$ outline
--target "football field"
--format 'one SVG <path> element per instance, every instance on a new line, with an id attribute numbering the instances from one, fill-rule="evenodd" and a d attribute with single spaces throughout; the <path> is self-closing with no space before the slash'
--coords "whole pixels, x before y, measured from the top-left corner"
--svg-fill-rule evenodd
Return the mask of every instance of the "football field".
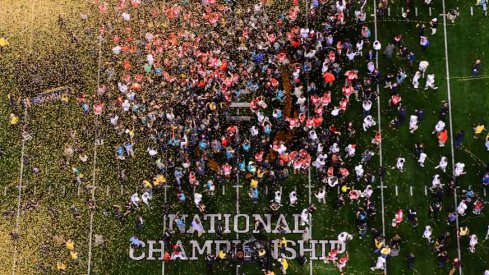
<path id="1" fill-rule="evenodd" d="M 489 247 L 485 238 L 488 231 L 487 209 L 476 215 L 471 207 L 452 225 L 447 224 L 447 218 L 467 196 L 467 191 L 472 190 L 477 196 L 471 200 L 487 201 L 487 192 L 481 184 L 487 168 L 489 153 L 485 146 L 487 130 L 475 139 L 473 125 L 489 122 L 489 72 L 486 68 L 489 58 L 485 53 L 489 43 L 489 19 L 475 3 L 458 0 L 434 2 L 429 6 L 422 1 L 412 1 L 408 19 L 402 17 L 407 8 L 403 1 L 390 3 L 383 16 L 376 14 L 377 1 L 369 0 L 366 4 L 366 23 L 372 34 L 365 44 L 362 56 L 343 63 L 343 72 L 356 68 L 361 76 L 366 74 L 368 61 L 373 61 L 380 72 L 381 81 L 372 88 L 380 94 L 370 113 L 378 124 L 365 132 L 362 128 L 362 103 L 351 99 L 348 112 L 334 121 L 326 117 L 324 126 L 332 121 L 339 127 L 341 144 L 357 144 L 356 155 L 345 161 L 350 171 L 350 188 L 363 191 L 366 183 L 355 180 L 354 167 L 359 164 L 365 149 L 374 152 L 373 158 L 362 164 L 373 188 L 372 201 L 376 210 L 368 219 L 368 235 L 360 239 L 357 217 L 361 202 L 347 200 L 343 206 L 338 207 L 338 197 L 349 195 L 339 187 L 329 188 L 324 203 L 314 197 L 324 183 L 322 174 L 313 167 L 295 174 L 290 167 L 288 177 L 271 180 L 236 168 L 230 177 L 217 176 L 212 163 L 227 160 L 224 150 L 205 160 L 205 172 L 199 176 L 200 186 L 191 186 L 185 173 L 182 188 L 188 199 L 184 204 L 178 200 L 174 171 L 180 160 L 178 148 L 161 141 L 176 129 L 164 125 L 163 133 L 147 134 L 138 117 L 119 113 L 125 125 L 115 130 L 110 122 L 108 105 L 101 116 L 83 109 L 84 102 L 97 103 L 99 86 L 118 82 L 111 77 L 110 67 L 113 62 L 111 36 L 100 36 L 101 23 L 125 24 L 115 19 L 119 14 L 114 10 L 102 15 L 91 1 L 19 0 L 0 0 L 0 37 L 7 37 L 10 45 L 0 51 L 0 239 L 3 248 L 0 252 L 1 274 L 57 274 L 57 263 L 64 263 L 68 274 L 206 274 L 205 252 L 217 254 L 221 248 L 232 251 L 228 245 L 249 242 L 253 237 L 266 243 L 273 272 L 280 274 L 277 245 L 282 237 L 287 239 L 288 274 L 340 274 L 338 267 L 321 259 L 336 243 L 340 232 L 353 234 L 340 253 L 349 257 L 344 274 L 380 274 L 385 271 L 370 271 L 376 260 L 373 229 L 389 240 L 397 234 L 401 237 L 401 251 L 387 261 L 386 274 L 448 274 L 451 264 L 438 268 L 437 253 L 422 236 L 426 225 L 433 227 L 433 239 L 445 232 L 449 259 L 461 258 L 461 274 L 483 274 L 489 267 Z M 234 105 L 222 115 L 221 129 L 236 125 L 238 134 L 247 135 L 256 118 L 247 106 L 256 94 L 246 93 L 232 100 Z M 391 123 L 400 113 L 389 104 L 393 92 L 384 87 L 384 77 L 389 73 L 397 74 L 400 67 L 408 75 L 397 91 L 406 109 L 407 121 L 394 128 Z M 263 274 L 258 264 L 247 257 L 245 261 L 225 260 L 214 263 L 212 274 Z M 154 189 L 149 208 L 141 202 L 138 208 L 131 207 L 131 194 L 143 195 L 146 181 L 151 181 L 159 175 L 168 181 Z M 410 81 L 422 60 L 430 62 L 426 74 L 434 74 L 436 89 L 423 90 L 426 78 L 420 79 L 420 89 L 414 89 Z M 164 247 L 161 241 L 166 230 L 175 230 L 170 240 L 172 246 L 181 240 L 187 259 L 163 260 L 164 251 L 172 253 L 174 247 Z M 397 34 L 402 34 L 402 42 L 416 56 L 412 66 L 397 49 L 390 57 L 382 52 Z M 46 101 L 26 107 L 26 101 L 54 89 L 68 88 L 72 90 L 66 100 Z M 323 28 L 321 17 L 305 18 L 311 1 L 300 1 L 298 25 L 318 30 Z M 359 38 L 362 25 L 354 22 L 350 14 L 336 36 L 353 41 Z M 449 136 L 445 147 L 439 147 L 434 128 L 441 116 L 440 111 L 446 102 L 449 110 L 443 117 Z M 275 1 L 263 11 L 273 20 L 289 9 L 290 1 Z M 458 236 L 459 227 L 467 227 L 480 238 L 475 253 L 470 253 L 468 236 Z M 129 140 L 134 143 L 135 156 L 117 159 L 117 149 Z M 236 167 L 253 159 L 254 154 L 244 152 L 238 147 L 231 164 Z M 312 202 L 317 208 L 311 216 L 309 226 L 300 225 L 300 213 Z M 409 116 L 420 110 L 425 112 L 414 134 L 409 131 Z M 464 163 L 466 174 L 457 177 L 457 188 L 448 188 L 457 163 Z M 270 203 L 278 190 L 282 193 L 282 205 L 276 215 L 270 214 Z M 187 232 L 179 234 L 174 221 L 177 212 L 186 215 Z M 291 143 L 300 143 L 305 137 L 302 131 L 287 131 L 284 139 Z M 423 51 L 419 44 L 419 28 L 423 23 L 431 44 Z M 201 193 L 206 206 L 206 214 L 199 213 L 193 202 L 194 193 Z M 415 155 L 417 144 L 423 144 L 427 155 L 424 167 L 420 166 Z M 439 174 L 443 186 L 441 194 L 434 194 L 430 188 L 435 174 Z M 196 216 L 207 231 L 200 236 L 189 228 Z M 406 220 L 408 209 L 417 210 L 419 226 L 413 227 Z M 146 1 L 137 16 L 143 16 L 162 3 Z M 65 244 L 69 239 L 75 243 L 78 260 L 72 260 Z M 250 197 L 250 183 L 257 178 L 259 196 L 255 202 Z M 382 42 L 382 50 L 367 60 L 374 39 Z M 321 72 L 312 72 L 302 85 L 322 81 Z M 392 221 L 400 208 L 404 210 L 404 222 L 393 228 Z M 481 59 L 482 70 L 476 77 L 470 74 L 476 59 Z M 130 248 L 130 238 L 136 235 L 144 244 L 143 248 Z M 457 7 L 460 14 L 453 23 L 443 15 Z M 263 232 L 251 234 L 259 218 L 267 228 Z M 436 168 L 442 156 L 447 157 L 448 165 L 446 172 Z M 339 84 L 332 88 L 334 105 L 342 94 Z M 412 252 L 416 258 L 412 270 L 408 270 L 406 256 Z M 435 17 L 439 23 L 436 34 L 432 34 L 428 24 Z M 309 259 L 303 266 L 295 259 L 302 250 Z M 216 182 L 214 195 L 205 191 L 208 180 Z M 436 216 L 429 212 L 435 201 L 443 205 Z M 289 193 L 297 192 L 298 205 L 289 205 Z M 251 117 L 251 121 L 231 122 L 229 116 Z M 395 168 L 398 158 L 405 158 L 404 173 Z M 16 125 L 9 125 L 9 114 L 16 114 L 21 122 Z M 382 141 L 379 146 L 371 144 L 376 132 L 381 133 Z M 144 230 L 137 227 L 135 221 L 138 216 L 145 217 Z M 350 120 L 357 132 L 349 136 L 345 125 Z M 191 158 L 203 157 L 198 149 L 185 154 Z M 279 227 L 280 220 L 288 224 L 289 229 L 285 235 Z M 217 223 L 224 225 L 224 234 L 218 234 L 214 228 Z M 169 103 L 164 109 L 193 107 Z M 455 144 L 460 130 L 466 134 L 460 144 Z M 311 241 L 304 243 L 304 229 L 309 231 Z M 265 99 L 272 108 L 279 105 L 270 97 Z M 144 29 L 135 29 L 136 34 L 144 38 Z M 156 161 L 163 163 L 166 169 L 156 169 Z M 147 153 L 150 148 L 158 152 L 154 157 Z M 360 7 L 354 0 L 352 12 Z M 292 65 L 284 70 L 292 75 Z M 120 1 L 105 1 L 115 6 Z"/>

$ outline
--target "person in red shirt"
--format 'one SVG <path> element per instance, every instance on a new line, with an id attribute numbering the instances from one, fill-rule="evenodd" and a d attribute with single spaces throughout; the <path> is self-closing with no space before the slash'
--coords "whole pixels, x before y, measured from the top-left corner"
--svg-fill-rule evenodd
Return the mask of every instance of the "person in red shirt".
<path id="1" fill-rule="evenodd" d="M 402 99 L 398 94 L 394 94 L 396 95 L 392 95 L 390 100 L 389 102 L 391 107 L 393 108 L 397 108 Z"/>
<path id="2" fill-rule="evenodd" d="M 328 71 L 323 75 L 324 81 L 325 81 L 327 86 L 332 86 L 335 80 L 335 75 Z"/>
<path id="3" fill-rule="evenodd" d="M 346 254 L 346 255 L 340 258 L 339 259 L 338 264 L 337 262 L 337 267 L 341 273 L 342 275 L 343 273 L 343 268 L 345 268 L 348 261 L 349 261 L 349 256 L 347 251 Z"/>
<path id="4" fill-rule="evenodd" d="M 438 134 L 439 147 L 444 147 L 446 142 L 447 142 L 448 138 L 448 132 L 446 129 L 444 130 L 439 133 Z"/>

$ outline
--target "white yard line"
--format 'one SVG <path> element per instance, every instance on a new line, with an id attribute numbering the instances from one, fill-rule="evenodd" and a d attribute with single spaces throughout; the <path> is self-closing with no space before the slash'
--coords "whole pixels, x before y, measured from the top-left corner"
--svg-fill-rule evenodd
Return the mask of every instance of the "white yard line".
<path id="1" fill-rule="evenodd" d="M 308 170 L 308 198 L 309 206 L 311 203 L 311 190 L 312 186 L 311 185 L 311 168 L 309 165 Z M 308 6 L 308 0 L 305 0 L 305 8 L 306 24 L 306 28 L 309 29 Z M 309 275 L 313 275 L 313 264 L 312 259 L 309 259 Z M 309 120 L 310 114 L 310 98 L 308 95 L 307 100 L 308 107 L 307 110 L 307 117 Z M 313 225 L 312 215 L 310 215 L 309 232 L 309 233 L 312 238 L 312 223 Z M 307 80 L 307 85 L 306 89 L 308 88 L 309 84 L 309 77 L 308 75 L 306 82 Z"/>
<path id="2" fill-rule="evenodd" d="M 382 228 L 383 236 L 387 235 L 386 234 L 385 229 L 385 216 L 384 193 L 384 186 L 383 179 L 379 176 L 380 183 L 381 197 L 382 220 Z M 382 136 L 381 125 L 381 110 L 379 85 L 377 84 L 376 90 L 378 95 L 377 102 L 377 110 L 378 126 L 378 130 Z M 373 0 L 374 6 L 374 36 L 376 41 L 378 39 L 377 16 L 377 8 L 376 0 Z M 383 141 L 381 136 L 381 140 L 379 144 L 379 168 L 383 166 L 382 149 L 382 145 Z M 375 62 L 376 60 L 376 68 L 378 68 L 378 51 L 376 51 Z M 387 274 L 387 262 L 384 270 L 384 274 Z"/>
<path id="3" fill-rule="evenodd" d="M 96 185 L 96 171 L 97 149 L 97 144 L 98 134 L 97 130 L 98 122 L 98 117 L 96 114 L 94 117 L 94 132 L 95 130 L 94 139 L 94 149 L 93 160 L 92 189 L 92 200 L 95 200 L 95 194 L 94 196 Z M 88 245 L 89 249 L 88 254 L 88 258 L 87 275 L 90 275 L 91 271 L 92 247 L 93 223 L 94 210 L 91 210 L 90 216 L 89 237 L 89 243 Z M 102 52 L 102 35 L 99 35 L 99 41 L 98 46 L 99 48 L 97 80 L 97 86 L 95 90 L 95 100 L 97 97 L 98 89 L 100 85 L 101 74 Z"/>
<path id="4" fill-rule="evenodd" d="M 445 49 L 446 80 L 447 88 L 447 92 L 449 108 L 449 117 L 450 139 L 451 159 L 452 169 L 452 173 L 454 173 L 455 162 L 455 158 L 453 140 L 453 125 L 452 114 L 451 97 L 449 64 L 448 49 L 448 45 L 446 25 L 446 16 L 443 16 L 444 43 Z M 457 251 L 459 260 L 462 261 L 461 252 L 460 242 L 460 238 L 458 234 L 456 234 L 457 246 Z M 457 190 L 455 187 L 454 192 L 454 206 L 456 209 L 458 205 L 457 196 Z M 442 0 L 442 6 L 443 14 L 446 14 L 445 0 Z M 459 230 L 459 220 L 457 215 L 456 217 L 456 225 L 457 233 Z M 459 272 L 462 275 L 462 269 L 460 265 Z"/>
<path id="5" fill-rule="evenodd" d="M 18 190 L 18 200 L 17 209 L 16 220 L 15 231 L 13 232 L 17 233 L 19 229 L 20 218 L 21 208 L 22 195 L 23 181 L 24 160 L 25 152 L 25 144 L 26 140 L 24 137 L 22 140 L 21 156 L 20 163 L 19 181 Z M 16 271 L 17 249 L 18 244 L 17 246 L 18 241 L 17 240 L 14 244 L 13 259 L 12 270 L 12 274 L 15 275 Z M 23 119 L 24 124 L 27 124 L 27 117 L 28 113 L 27 110 L 28 106 L 24 106 L 24 121 Z"/>
<path id="6" fill-rule="evenodd" d="M 380 181 L 381 191 L 381 195 L 382 217 L 382 230 L 384 237 L 385 235 L 385 226 L 384 193 L 384 188 L 383 179 L 379 177 Z M 380 97 L 379 86 L 377 83 L 377 88 L 376 86 L 378 96 L 377 101 L 377 111 L 378 125 L 378 130 L 382 135 L 381 126 L 381 111 Z M 374 4 L 374 35 L 376 41 L 378 36 L 377 29 L 377 17 L 376 0 L 373 0 Z M 383 154 L 382 147 L 382 139 L 379 145 L 379 167 L 382 167 L 383 163 L 382 152 Z M 378 51 L 376 51 L 376 68 L 378 68 Z"/>
<path id="7" fill-rule="evenodd" d="M 18 190 L 18 201 L 16 218 L 16 222 L 15 233 L 19 232 L 18 231 L 20 220 L 20 208 L 22 199 L 23 175 L 24 164 L 25 148 L 25 144 L 26 140 L 23 136 L 22 139 L 21 158 L 20 169 Z M 33 35 L 34 7 L 36 2 L 31 5 L 30 15 L 31 15 L 30 22 L 30 26 L 29 43 L 28 45 L 29 49 L 28 51 L 29 55 L 32 51 Z M 14 245 L 13 259 L 12 270 L 12 274 L 15 275 L 16 271 L 17 249 L 17 245 L 18 241 L 16 241 Z M 27 106 L 24 106 L 24 124 L 27 124 Z"/>

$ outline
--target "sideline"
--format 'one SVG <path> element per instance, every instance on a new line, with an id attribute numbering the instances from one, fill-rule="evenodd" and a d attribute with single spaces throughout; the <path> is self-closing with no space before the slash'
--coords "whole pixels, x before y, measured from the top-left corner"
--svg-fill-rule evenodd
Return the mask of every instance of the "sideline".
<path id="1" fill-rule="evenodd" d="M 449 68 L 448 49 L 447 34 L 446 25 L 446 16 L 443 16 L 443 24 L 444 38 L 445 54 L 446 76 L 447 90 L 449 109 L 449 117 L 450 137 L 451 159 L 452 169 L 452 173 L 454 173 L 455 161 L 454 149 L 453 140 L 453 127 L 451 99 L 450 78 Z M 457 214 L 456 219 L 456 225 L 457 235 L 456 233 L 457 247 L 458 259 L 462 262 L 460 243 L 460 238 L 458 234 L 459 228 L 459 219 Z M 458 206 L 457 195 L 457 187 L 454 190 L 454 204 L 455 210 Z M 446 14 L 445 0 L 442 0 L 442 8 L 443 14 Z M 459 268 L 459 273 L 463 275 L 461 265 Z"/>
<path id="2" fill-rule="evenodd" d="M 16 220 L 15 231 L 13 232 L 17 233 L 19 228 L 20 218 L 21 208 L 23 181 L 23 177 L 25 149 L 25 144 L 26 140 L 23 136 L 22 142 L 21 157 L 20 164 L 19 185 L 17 186 L 18 188 L 18 200 L 17 209 Z M 14 245 L 13 258 L 12 270 L 12 274 L 15 275 L 16 271 L 16 264 L 18 241 L 16 241 Z M 28 114 L 27 109 L 29 108 L 26 106 L 24 106 L 24 116 L 23 123 L 27 125 L 27 120 Z"/>
<path id="3" fill-rule="evenodd" d="M 19 232 L 18 231 L 20 220 L 20 210 L 22 198 L 23 178 L 24 161 L 25 151 L 25 145 L 26 139 L 23 137 L 22 141 L 20 169 L 18 190 L 18 201 L 16 218 L 16 222 L 15 233 Z M 37 1 L 31 5 L 30 16 L 30 24 L 29 45 L 28 43 L 29 48 L 28 53 L 32 53 L 33 33 L 34 9 L 35 4 L 37 4 Z M 12 270 L 12 275 L 16 275 L 16 266 L 18 241 L 16 241 L 14 245 L 13 259 Z M 28 108 L 25 104 L 24 109 L 24 115 L 23 122 L 26 126 L 27 122 L 28 114 L 27 110 Z"/>
<path id="4" fill-rule="evenodd" d="M 97 156 L 98 136 L 97 128 L 98 124 L 98 115 L 94 115 L 94 146 L 93 163 L 92 186 L 93 186 L 92 193 L 92 200 L 95 201 L 95 189 L 97 188 L 95 184 L 96 182 L 96 164 Z M 91 210 L 90 214 L 89 239 L 89 243 L 88 260 L 87 275 L 91 275 L 91 269 L 92 247 L 93 225 L 93 218 L 95 210 Z M 94 96 L 95 100 L 97 97 L 98 89 L 100 85 L 101 74 L 102 54 L 102 42 L 103 38 L 101 34 L 99 34 L 98 53 L 98 63 L 97 82 L 97 86 L 95 90 Z"/>
<path id="5" fill-rule="evenodd" d="M 377 112 L 378 126 L 378 130 L 381 135 L 381 140 L 379 144 L 379 170 L 383 165 L 382 150 L 382 146 L 383 140 L 382 142 L 381 119 L 381 103 L 380 105 L 381 98 L 379 88 L 379 84 L 376 84 L 376 90 L 378 95 L 377 102 Z M 384 195 L 384 191 L 385 187 L 382 179 L 379 175 L 380 185 L 381 198 L 382 218 L 382 228 L 383 236 L 387 235 L 386 234 L 385 227 L 385 214 Z M 374 40 L 378 40 L 377 16 L 377 7 L 376 0 L 373 0 L 374 6 Z M 378 51 L 376 51 L 375 59 L 376 63 L 376 68 L 378 68 Z M 386 261 L 384 272 L 382 273 L 387 274 L 387 262 Z"/>

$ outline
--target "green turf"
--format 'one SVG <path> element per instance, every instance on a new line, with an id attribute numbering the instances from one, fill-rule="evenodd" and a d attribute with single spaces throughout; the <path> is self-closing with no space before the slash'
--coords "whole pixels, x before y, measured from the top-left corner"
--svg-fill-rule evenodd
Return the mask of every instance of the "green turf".
<path id="1" fill-rule="evenodd" d="M 104 146 L 97 146 L 96 183 L 97 210 L 93 212 L 93 234 L 102 234 L 107 240 L 107 247 L 92 247 L 92 268 L 93 274 L 158 274 L 163 270 L 161 261 L 131 261 L 128 256 L 128 239 L 136 233 L 143 239 L 159 239 L 163 232 L 162 223 L 163 217 L 159 206 L 163 201 L 163 191 L 158 192 L 152 202 L 153 209 L 142 208 L 129 216 L 125 225 L 112 217 L 111 208 L 113 204 L 123 205 L 137 188 L 141 189 L 142 180 L 151 178 L 156 172 L 151 158 L 145 153 L 147 138 L 136 135 L 136 158 L 117 163 L 114 157 L 114 148 L 127 140 L 127 135 L 117 136 L 105 120 L 95 128 L 92 115 L 83 115 L 73 99 L 67 107 L 58 103 L 37 106 L 29 110 L 29 127 L 35 139 L 26 143 L 26 152 L 29 161 L 24 168 L 24 190 L 22 204 L 34 198 L 41 203 L 37 210 L 22 210 L 20 218 L 20 240 L 18 244 L 18 272 L 26 274 L 38 273 L 41 269 L 52 273 L 57 260 L 68 262 L 70 274 L 84 274 L 87 269 L 90 212 L 85 205 L 91 194 L 82 187 L 79 196 L 71 169 L 73 165 L 81 167 L 85 175 L 84 184 L 91 184 L 93 169 L 94 134 L 104 138 Z M 434 222 L 427 212 L 431 197 L 424 194 L 424 187 L 429 186 L 440 155 L 451 157 L 450 146 L 439 148 L 435 136 L 431 135 L 442 100 L 447 100 L 443 23 L 439 15 L 440 26 L 436 35 L 430 38 L 431 45 L 424 54 L 418 45 L 415 21 L 429 22 L 428 9 L 419 5 L 419 16 L 407 24 L 401 20 L 399 6 L 391 5 L 392 16 L 378 21 L 380 41 L 388 41 L 397 33 L 402 33 L 406 44 L 416 52 L 417 60 L 427 59 L 430 63 L 429 71 L 436 74 L 437 91 L 414 91 L 410 84 L 413 69 L 397 57 L 390 60 L 380 55 L 379 61 L 383 75 L 401 66 L 407 70 L 409 75 L 400 91 L 410 115 L 417 107 L 425 109 L 426 117 L 414 135 L 409 134 L 406 124 L 394 131 L 386 126 L 395 114 L 388 107 L 389 92 L 381 88 L 381 106 L 383 141 L 383 164 L 391 167 L 399 155 L 406 158 L 406 174 L 388 168 L 384 183 L 386 234 L 388 239 L 398 231 L 403 239 L 401 254 L 389 261 L 388 274 L 410 274 L 406 269 L 405 254 L 411 250 L 417 255 L 414 274 L 447 274 L 448 268 L 438 271 L 432 250 L 421 237 L 424 225 L 433 225 L 435 236 L 445 230 L 451 231 L 450 256 L 456 256 L 455 230 L 445 225 L 445 216 L 455 208 L 452 194 L 446 190 L 439 222 Z M 461 190 L 470 186 L 480 193 L 480 178 L 488 156 L 482 141 L 472 139 L 472 124 L 482 120 L 486 121 L 489 114 L 484 104 L 489 100 L 485 94 L 489 81 L 485 78 L 469 79 L 473 59 L 482 58 L 483 69 L 489 60 L 484 54 L 489 38 L 486 31 L 488 20 L 477 8 L 474 16 L 470 16 L 469 4 L 461 1 L 448 4 L 448 9 L 459 5 L 462 15 L 455 24 L 447 25 L 453 124 L 454 132 L 462 128 L 466 133 L 463 148 L 455 150 L 455 161 L 465 162 L 468 174 L 461 179 Z M 0 191 L 7 187 L 6 196 L 0 196 L 2 211 L 15 210 L 17 206 L 17 183 L 20 167 L 21 127 L 9 128 L 7 119 L 10 111 L 22 116 L 22 109 L 13 110 L 4 96 L 0 100 L 0 114 L 3 118 L 0 129 L 0 140 L 6 154 L 0 161 L 1 181 Z M 334 194 L 328 194 L 327 205 L 319 205 L 313 217 L 313 239 L 335 239 L 339 232 L 357 233 L 354 219 L 355 205 L 348 205 L 340 210 L 332 210 Z M 461 239 L 464 274 L 481 274 L 488 266 L 487 259 L 489 250 L 482 240 L 486 231 L 485 215 L 476 218 L 470 213 L 459 222 L 467 226 L 480 237 L 477 254 L 468 253 L 468 239 Z M 368 274 L 374 261 L 372 239 L 368 238 L 363 240 L 356 238 L 347 244 L 351 259 L 346 270 L 351 274 Z M 96 46 L 91 35 L 82 40 L 86 42 L 77 52 L 85 65 L 82 75 L 87 90 L 94 90 L 97 71 Z M 15 78 L 15 67 L 9 58 L 23 53 L 25 48 L 16 45 L 0 56 L 2 65 L 0 86 L 3 96 L 10 91 L 20 95 Z M 226 182 L 226 195 L 222 196 L 220 186 L 214 198 L 203 196 L 209 207 L 208 213 L 236 213 L 236 193 L 233 182 Z M 70 142 L 69 131 L 77 129 L 79 141 L 89 158 L 85 165 L 76 159 L 63 170 L 58 164 L 64 145 Z M 265 194 L 264 186 L 260 188 L 261 195 L 258 204 L 251 203 L 246 192 L 250 182 L 241 176 L 240 181 L 244 187 L 240 191 L 240 213 L 267 213 L 269 198 Z M 299 207 L 282 207 L 289 214 L 298 213 L 307 205 L 308 191 L 304 186 L 307 182 L 307 175 L 295 175 L 283 187 L 284 200 L 294 186 L 298 186 Z M 406 223 L 398 229 L 390 228 L 390 221 L 398 208 L 414 207 L 418 210 L 420 226 L 414 230 Z M 202 274 L 205 268 L 204 261 L 190 262 L 167 262 L 164 267 L 166 274 Z M 8 238 L 9 227 L 15 227 L 15 215 L 3 217 L 2 239 L 7 242 L 1 256 L 5 261 L 3 266 L 8 273 L 11 268 L 13 244 Z M 80 251 L 80 262 L 76 265 L 70 263 L 66 249 L 52 240 L 59 235 L 73 239 Z M 420 168 L 412 156 L 415 142 L 422 142 L 427 146 L 428 160 L 425 168 Z M 191 200 L 186 206 L 179 206 L 173 188 L 169 188 L 167 198 L 174 212 L 180 209 L 189 214 L 196 211 Z M 337 274 L 336 269 L 317 260 L 313 265 L 313 274 Z M 360 104 L 353 102 L 347 118 L 353 120 L 360 128 Z M 373 134 L 370 130 L 365 137 L 360 133 L 349 141 L 359 142 L 361 148 L 372 147 L 369 143 Z M 137 232 L 133 222 L 138 213 L 146 218 L 146 230 L 142 233 Z M 215 274 L 230 274 L 236 272 L 233 262 L 216 267 Z M 380 193 L 375 192 L 378 214 L 370 223 L 381 229 Z M 309 265 L 301 269 L 296 262 L 290 262 L 290 274 L 309 274 Z M 245 264 L 239 268 L 247 274 L 260 274 L 256 264 Z M 11 42 L 27 43 L 29 36 L 28 32 L 12 37 Z M 128 182 L 119 182 L 118 175 L 120 169 L 126 170 Z M 73 205 L 81 210 L 80 219 L 74 218 L 70 209 Z M 376 156 L 367 167 L 376 171 L 379 161 Z M 441 3 L 435 3 L 433 14 L 441 14 Z M 41 174 L 37 176 L 32 173 L 33 166 L 41 167 Z M 42 39 L 36 36 L 33 43 L 38 50 Z M 364 71 L 366 62 L 358 61 L 351 66 L 360 66 Z M 47 214 L 50 207 L 57 208 L 57 215 Z M 215 238 L 212 233 L 196 239 Z M 286 238 L 294 240 L 302 237 L 298 234 Z M 66 38 L 60 38 L 60 45 L 66 44 Z M 372 18 L 369 17 L 369 27 L 373 30 Z M 274 234 L 265 237 L 272 239 L 280 237 Z M 313 173 L 313 185 L 319 185 Z M 413 186 L 413 197 L 410 193 L 409 186 Z M 185 186 L 186 191 L 191 195 L 192 190 Z M 98 18 L 90 18 L 92 25 Z M 234 239 L 234 233 L 225 238 Z M 399 195 L 394 194 L 397 185 Z M 119 192 L 122 183 L 123 195 Z M 64 187 L 66 194 L 60 195 Z M 449 175 L 443 175 L 444 182 Z M 482 76 L 489 75 L 483 70 Z M 358 31 L 354 25 L 351 30 Z"/>

